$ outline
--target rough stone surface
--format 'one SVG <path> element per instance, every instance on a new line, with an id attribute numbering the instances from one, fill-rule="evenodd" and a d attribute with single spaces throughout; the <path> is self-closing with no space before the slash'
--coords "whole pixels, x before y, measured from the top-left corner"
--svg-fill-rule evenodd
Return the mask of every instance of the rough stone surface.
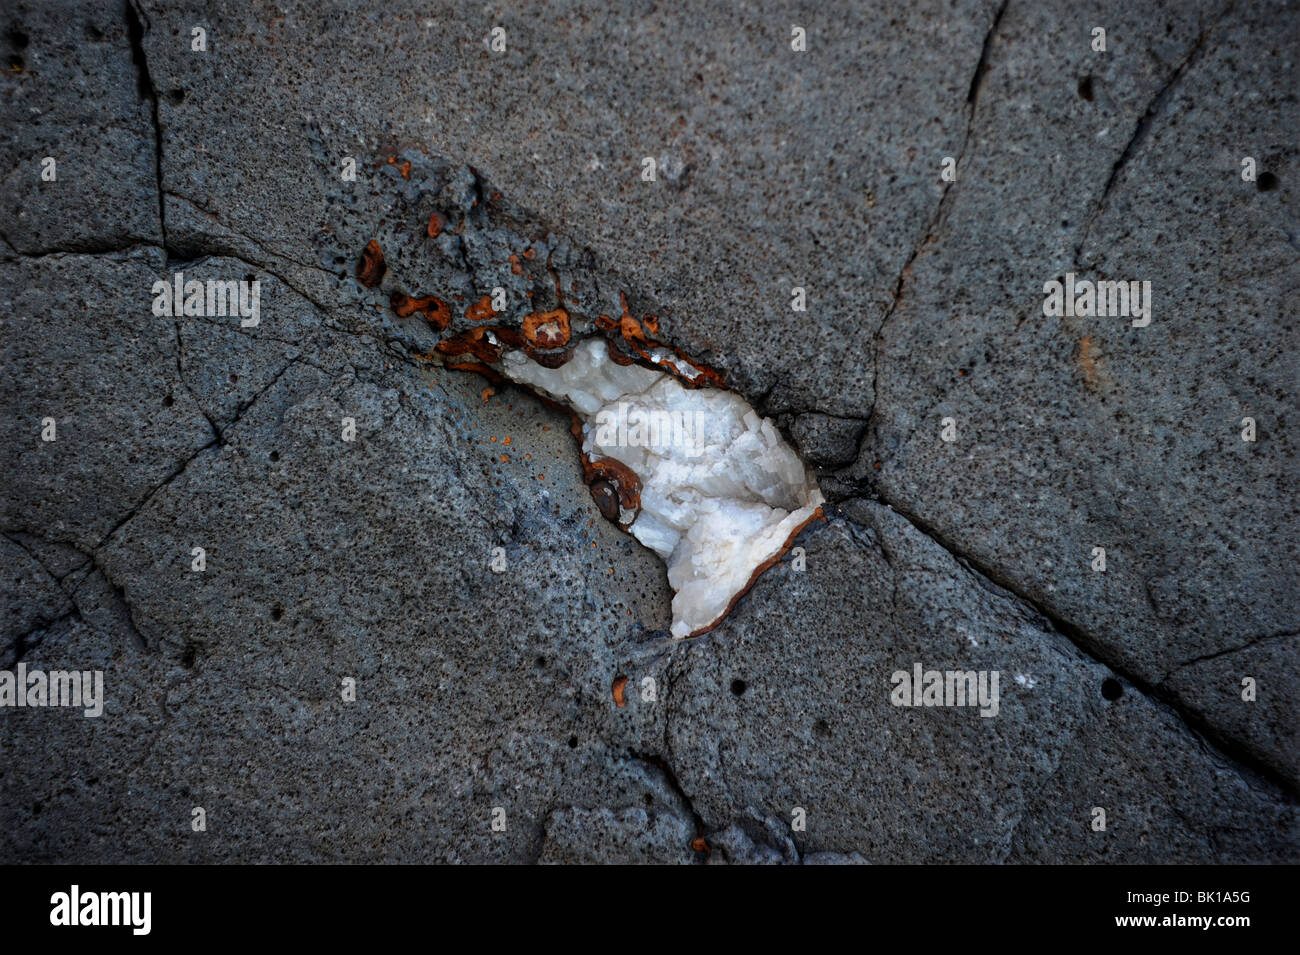
<path id="1" fill-rule="evenodd" d="M 739 863 L 1298 862 L 1300 586 L 1297 569 L 1295 326 L 1299 13 L 1287 3 L 959 2 L 629 6 L 605 13 L 565 3 L 543 15 L 450 3 L 435 14 L 403 0 L 387 4 L 11 3 L 2 16 L 0 248 L 3 667 L 103 669 L 108 697 L 100 719 L 69 709 L 1 709 L 0 860 L 34 862 L 378 861 Z M 464 310 L 499 285 L 509 293 L 503 328 L 563 303 L 578 338 L 600 333 L 599 316 L 658 316 L 658 338 L 706 364 L 785 432 L 834 502 L 709 636 L 669 641 L 671 593 L 661 561 L 603 518 L 586 487 L 567 416 L 514 386 L 445 367 L 434 346 L 474 327 Z M 1153 322 L 1043 315 L 1043 283 L 1064 275 L 1153 282 Z M 187 278 L 261 282 L 261 319 L 153 315 L 151 284 L 182 270 Z M 925 668 L 1000 673 L 999 708 L 893 706 L 892 674 Z M 453 320 L 446 332 L 389 307 L 393 293 L 444 298 Z M 388 267 L 373 288 L 356 280 L 358 256 L 375 239 Z M 808 26 L 808 52 L 790 51 L 790 23 Z M 494 25 L 507 29 L 507 52 L 487 49 Z M 1107 53 L 1088 45 L 1096 24 L 1107 26 Z M 57 158 L 58 180 L 41 181 L 42 157 Z M 207 52 L 189 49 L 194 25 L 206 28 Z M 1244 155 L 1266 176 L 1242 182 Z"/>

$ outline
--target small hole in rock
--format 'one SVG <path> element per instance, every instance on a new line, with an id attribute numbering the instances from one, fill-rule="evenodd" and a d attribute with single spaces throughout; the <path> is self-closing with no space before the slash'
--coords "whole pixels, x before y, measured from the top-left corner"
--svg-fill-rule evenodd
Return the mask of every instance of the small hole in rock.
<path id="1" fill-rule="evenodd" d="M 578 738 L 575 736 L 571 736 L 568 741 L 568 746 L 572 749 L 576 749 L 578 745 Z"/>
<path id="2" fill-rule="evenodd" d="M 282 619 L 284 611 L 282 607 L 277 605 L 272 608 L 270 615 L 272 620 L 276 622 L 280 621 Z"/>
<path id="3" fill-rule="evenodd" d="M 1257 190 L 1263 192 L 1271 191 L 1277 188 L 1279 182 L 1278 177 L 1274 174 L 1268 171 L 1259 174 L 1256 182 Z"/>
<path id="4" fill-rule="evenodd" d="M 1087 76 L 1079 80 L 1078 85 L 1078 95 L 1086 101 L 1092 102 L 1094 98 L 1093 83 L 1091 76 Z"/>
<path id="5" fill-rule="evenodd" d="M 169 394 L 164 397 L 162 402 L 165 407 L 169 407 L 173 406 L 174 402 L 174 397 Z"/>
<path id="6" fill-rule="evenodd" d="M 1118 680 L 1111 678 L 1107 678 L 1102 681 L 1101 690 L 1103 697 L 1110 702 L 1120 698 L 1123 692 L 1122 684 Z"/>
<path id="7" fill-rule="evenodd" d="M 536 659 L 536 666 L 540 668 L 545 668 L 547 665 L 547 660 L 545 656 L 538 656 Z"/>
<path id="8" fill-rule="evenodd" d="M 269 455 L 270 460 L 274 462 L 278 461 L 280 458 L 279 452 L 272 450 Z"/>
<path id="9" fill-rule="evenodd" d="M 746 682 L 742 679 L 737 678 L 732 680 L 730 687 L 732 694 L 738 697 L 743 695 L 747 688 Z"/>

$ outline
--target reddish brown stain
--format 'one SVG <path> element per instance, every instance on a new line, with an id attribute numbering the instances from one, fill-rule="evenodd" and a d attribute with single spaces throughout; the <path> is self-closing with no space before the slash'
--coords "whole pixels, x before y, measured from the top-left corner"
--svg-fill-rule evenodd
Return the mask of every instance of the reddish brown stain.
<path id="1" fill-rule="evenodd" d="M 452 370 L 473 372 L 481 375 L 495 383 L 500 383 L 505 381 L 504 377 L 494 370 L 486 365 L 471 361 L 463 362 L 445 362 L 444 367 Z"/>
<path id="2" fill-rule="evenodd" d="M 485 295 L 477 302 L 467 307 L 465 312 L 465 316 L 467 320 L 475 322 L 490 320 L 498 315 L 491 303 L 491 297 Z"/>
<path id="3" fill-rule="evenodd" d="M 1103 382 L 1104 375 L 1100 363 L 1102 356 L 1094 344 L 1092 337 L 1088 336 L 1080 340 L 1076 356 L 1076 361 L 1082 373 L 1085 387 L 1091 391 L 1098 391 Z"/>
<path id="4" fill-rule="evenodd" d="M 387 269 L 383 252 L 377 241 L 372 239 L 366 246 L 356 267 L 356 278 L 365 287 L 372 288 L 379 284 Z"/>
<path id="5" fill-rule="evenodd" d="M 531 313 L 524 318 L 522 327 L 525 339 L 537 348 L 550 349 L 562 347 L 569 343 L 571 331 L 569 317 L 566 309 L 558 308 L 550 311 Z"/>
<path id="6" fill-rule="evenodd" d="M 436 238 L 440 235 L 445 223 L 443 217 L 437 212 L 433 212 L 430 216 L 427 227 L 427 233 L 430 238 Z"/>
<path id="7" fill-rule="evenodd" d="M 625 689 L 629 679 L 625 676 L 619 676 L 614 681 L 612 685 L 612 694 L 615 705 L 619 708 L 623 708 L 626 706 Z"/>
<path id="8" fill-rule="evenodd" d="M 574 349 L 570 348 L 560 352 L 547 352 L 539 351 L 530 346 L 525 346 L 526 353 L 533 361 L 546 368 L 553 370 L 563 366 L 571 359 Z"/>
<path id="9" fill-rule="evenodd" d="M 617 489 L 610 482 L 602 480 L 596 480 L 588 487 L 593 499 L 601 513 L 607 520 L 617 522 L 620 512 L 618 494 Z"/>
<path id="10" fill-rule="evenodd" d="M 658 316 L 647 315 L 640 321 L 631 313 L 625 293 L 620 293 L 621 315 L 617 322 L 605 315 L 598 316 L 595 321 L 597 328 L 606 331 L 617 330 L 627 350 L 655 367 L 670 373 L 686 387 L 693 388 L 705 385 L 723 386 L 723 375 L 709 366 L 692 360 L 679 348 L 665 344 L 646 334 L 656 335 L 660 328 Z M 634 359 L 626 356 L 620 357 L 618 349 L 611 343 L 609 350 L 611 358 L 621 365 L 632 364 Z M 675 355 L 680 363 L 663 360 L 663 355 L 652 357 L 651 348 L 667 350 Z M 686 374 L 681 367 L 687 367 L 693 371 L 693 375 Z"/>
<path id="11" fill-rule="evenodd" d="M 438 343 L 435 348 L 439 353 L 450 356 L 469 354 L 483 362 L 490 364 L 498 362 L 505 347 L 519 348 L 524 346 L 524 340 L 516 330 L 490 326 L 480 326 L 452 336 Z M 489 332 L 498 340 L 494 345 L 487 337 Z"/>
<path id="12" fill-rule="evenodd" d="M 522 275 L 522 267 L 520 263 L 518 255 L 512 253 L 509 258 L 512 274 L 517 276 Z"/>
<path id="13" fill-rule="evenodd" d="M 610 359 L 620 366 L 627 366 L 635 363 L 635 359 L 621 350 L 613 339 L 607 339 L 607 349 Z"/>
<path id="14" fill-rule="evenodd" d="M 449 326 L 452 317 L 450 307 L 447 303 L 433 296 L 416 299 L 394 291 L 390 299 L 390 304 L 394 312 L 400 317 L 408 317 L 417 312 L 422 313 L 427 321 L 439 331 L 443 331 Z"/>
<path id="15" fill-rule="evenodd" d="M 483 362 L 493 364 L 500 360 L 501 350 L 500 345 L 494 345 L 485 338 L 486 328 L 479 327 L 453 336 L 440 342 L 435 346 L 437 351 L 447 356 L 457 356 L 469 354 Z"/>
<path id="16" fill-rule="evenodd" d="M 634 511 L 639 510 L 642 484 L 638 476 L 627 466 L 613 458 L 601 458 L 590 461 L 588 468 L 592 479 L 588 484 L 603 480 L 614 486 L 618 495 L 619 503 L 623 508 Z"/>

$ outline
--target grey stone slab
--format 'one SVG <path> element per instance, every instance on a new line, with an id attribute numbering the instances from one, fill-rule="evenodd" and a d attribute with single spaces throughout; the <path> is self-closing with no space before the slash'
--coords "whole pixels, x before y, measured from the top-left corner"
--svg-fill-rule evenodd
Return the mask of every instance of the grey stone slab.
<path id="1" fill-rule="evenodd" d="M 1298 20 L 1290 8 L 1265 4 L 1189 17 L 1115 24 L 1110 53 L 1094 54 L 1072 34 L 1054 31 L 1051 7 L 1010 6 L 972 129 L 970 158 L 932 242 L 922 247 L 883 335 L 876 417 L 852 476 L 914 516 L 991 574 L 1074 626 L 1095 654 L 1147 684 L 1192 700 L 1161 677 L 1187 660 L 1293 628 L 1300 611 L 1300 579 L 1295 568 L 1295 446 L 1283 423 L 1295 407 L 1294 323 L 1289 316 L 1296 253 L 1292 186 L 1295 155 L 1281 131 L 1296 124 L 1296 104 L 1278 91 L 1292 87 Z M 1082 278 L 1151 281 L 1155 314 L 1149 326 L 1136 329 L 1126 317 L 1051 317 L 1043 315 L 1043 285 L 1070 271 Z M 1230 725 L 1254 755 L 1295 784 L 1300 762 L 1278 709 L 1255 708 L 1247 725 L 1229 700 L 1221 712 L 1202 695 L 1195 704 L 1211 726 Z M 1254 153 L 1283 185 L 1267 192 L 1241 180 L 1239 158 Z M 1240 439 L 1245 416 L 1259 424 L 1255 442 Z M 1079 95 L 1073 78 L 1092 76 L 1091 100 Z M 1106 550 L 1105 573 L 1090 569 L 1096 546 Z M 941 440 L 944 418 L 955 420 L 957 441 Z M 1054 36 L 1047 56 L 1038 40 Z"/>
<path id="2" fill-rule="evenodd" d="M 1295 12 L 1282 5 L 1012 3 L 632 8 L 605 13 L 561 3 L 546 18 L 473 6 L 145 4 L 119 14 L 73 6 L 14 7 L 2 42 L 23 64 L 4 76 L 2 324 L 6 652 L 32 667 L 104 670 L 105 715 L 33 707 L 0 712 L 0 803 L 0 859 L 33 862 L 688 862 L 717 864 L 953 862 L 1296 862 L 1295 659 L 1294 326 L 1285 310 L 1295 283 Z M 836 502 L 705 638 L 667 641 L 670 592 L 660 560 L 602 519 L 584 484 L 567 417 L 521 391 L 421 359 L 439 339 L 424 319 L 393 314 L 392 293 L 445 298 L 461 331 L 467 307 L 498 284 L 510 292 L 503 326 L 563 301 L 582 335 L 599 314 L 658 314 L 664 341 L 709 364 L 783 428 Z M 1154 321 L 1043 316 L 1042 284 L 1073 269 L 1082 277 L 1151 279 Z M 152 282 L 175 275 L 261 282 L 261 318 L 153 315 Z M 892 676 L 915 667 L 999 673 L 998 711 L 891 704 Z M 388 267 L 373 289 L 357 281 L 357 256 L 375 239 Z M 46 150 L 61 154 L 58 189 L 33 177 Z M 790 50 L 791 22 L 807 24 L 808 52 Z M 1242 183 L 1240 153 L 1273 178 Z M 494 24 L 507 29 L 506 53 L 486 47 Z M 1088 46 L 1095 25 L 1108 29 L 1107 53 Z M 57 419 L 58 441 L 40 441 L 43 417 Z M 940 441 L 943 416 L 956 418 L 957 442 Z M 1258 420 L 1257 441 L 1239 440 L 1244 416 Z M 1107 548 L 1107 571 L 1091 571 L 1092 547 Z"/>
<path id="3" fill-rule="evenodd" d="M 133 57 L 131 30 L 120 6 L 76 0 L 7 4 L 0 46 L 5 59 L 0 79 L 0 153 L 0 234 L 11 248 L 28 254 L 56 250 L 98 250 L 160 240 L 153 105 L 139 96 L 140 74 Z M 52 182 L 44 178 L 46 158 L 54 159 Z"/>

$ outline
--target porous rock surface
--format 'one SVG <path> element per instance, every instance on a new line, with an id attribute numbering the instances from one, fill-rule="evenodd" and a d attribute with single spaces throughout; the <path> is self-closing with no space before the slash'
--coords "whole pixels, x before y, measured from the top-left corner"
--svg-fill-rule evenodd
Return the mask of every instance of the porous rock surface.
<path id="1" fill-rule="evenodd" d="M 0 148 L 4 629 L 0 667 L 104 670 L 105 714 L 0 708 L 0 858 L 6 861 L 1077 862 L 1297 861 L 1300 781 L 1295 386 L 1299 12 L 1287 3 L 1007 2 L 625 7 L 598 14 L 577 4 L 488 16 L 480 4 L 243 4 L 74 2 L 6 5 Z M 813 464 L 830 505 L 713 632 L 691 641 L 669 639 L 671 593 L 662 560 L 603 518 L 588 492 L 567 416 L 516 387 L 447 368 L 431 321 L 393 313 L 393 294 L 445 299 L 460 335 L 466 307 L 500 286 L 509 293 L 503 328 L 562 305 L 583 337 L 605 316 L 657 317 L 657 339 L 715 370 Z M 1043 284 L 1066 274 L 1153 282 L 1153 322 L 1043 315 Z M 261 281 L 261 321 L 153 314 L 151 284 L 181 270 L 187 278 Z M 999 711 L 892 705 L 891 675 L 915 666 L 1000 673 Z M 358 282 L 357 261 L 372 239 L 386 256 L 378 283 Z M 808 51 L 790 50 L 791 22 L 806 26 Z M 1268 175 L 1242 181 L 1242 156 Z"/>

